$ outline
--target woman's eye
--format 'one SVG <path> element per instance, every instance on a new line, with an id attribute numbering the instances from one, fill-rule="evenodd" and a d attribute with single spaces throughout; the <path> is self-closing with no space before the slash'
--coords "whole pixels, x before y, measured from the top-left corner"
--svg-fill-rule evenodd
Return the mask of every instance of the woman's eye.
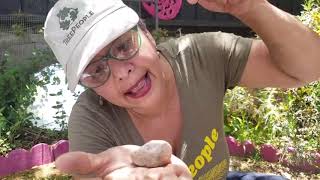
<path id="1" fill-rule="evenodd" d="M 117 51 L 119 52 L 123 52 L 128 51 L 128 50 L 130 46 L 129 47 L 129 42 L 127 41 L 122 43 L 117 47 Z"/>
<path id="2" fill-rule="evenodd" d="M 94 72 L 94 74 L 98 74 L 102 72 L 103 70 L 104 72 L 104 68 L 100 65 L 98 66 L 97 66 Z"/>

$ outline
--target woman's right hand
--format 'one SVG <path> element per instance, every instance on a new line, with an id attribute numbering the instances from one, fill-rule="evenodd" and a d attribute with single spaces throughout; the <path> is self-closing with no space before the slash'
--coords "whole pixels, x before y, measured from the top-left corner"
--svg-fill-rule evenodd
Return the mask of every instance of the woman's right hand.
<path id="1" fill-rule="evenodd" d="M 148 152 L 150 149 L 134 145 L 124 145 L 111 148 L 98 154 L 94 154 L 82 152 L 71 152 L 64 154 L 57 159 L 55 163 L 56 167 L 62 172 L 74 175 L 82 179 L 86 179 L 91 176 L 93 179 L 114 180 L 154 180 L 191 180 L 192 178 L 187 166 L 179 159 L 170 152 L 168 151 Z M 136 162 L 143 160 L 145 164 L 142 166 L 138 166 Z M 169 160 L 166 158 L 160 158 L 165 156 L 169 156 Z M 160 149 L 152 145 L 153 149 Z M 149 163 L 153 160 L 152 164 Z M 152 159 L 153 157 L 158 157 Z"/>

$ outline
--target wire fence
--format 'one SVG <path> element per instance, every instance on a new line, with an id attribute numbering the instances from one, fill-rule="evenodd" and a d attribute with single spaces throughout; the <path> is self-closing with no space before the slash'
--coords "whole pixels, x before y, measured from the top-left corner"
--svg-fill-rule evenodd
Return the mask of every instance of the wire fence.
<path id="1" fill-rule="evenodd" d="M 46 16 L 49 11 L 58 0 L 1 0 L 0 5 L 0 62 L 4 59 L 5 54 L 10 54 L 18 63 L 20 59 L 25 59 L 31 56 L 34 49 L 42 49 L 48 47 L 43 38 L 42 31 Z M 149 0 L 124 0 L 124 3 L 136 10 L 139 15 L 141 15 L 141 1 L 151 1 Z M 156 22 L 156 29 L 158 26 Z"/>
<path id="2" fill-rule="evenodd" d="M 3 59 L 5 55 L 10 55 L 10 57 L 14 59 L 15 63 L 19 63 L 19 62 L 24 60 L 31 56 L 33 51 L 36 49 L 40 49 L 47 48 L 47 46 L 43 38 L 42 31 L 43 24 L 44 20 L 43 16 L 33 15 L 0 15 L 0 61 Z"/>

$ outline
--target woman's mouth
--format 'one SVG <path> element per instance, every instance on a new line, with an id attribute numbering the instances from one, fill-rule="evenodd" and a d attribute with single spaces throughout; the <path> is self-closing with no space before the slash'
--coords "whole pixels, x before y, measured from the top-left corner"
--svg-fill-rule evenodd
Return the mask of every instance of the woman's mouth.
<path id="1" fill-rule="evenodd" d="M 151 88 L 151 80 L 149 74 L 150 73 L 146 73 L 140 80 L 125 93 L 125 95 L 130 97 L 133 98 L 140 98 L 144 96 L 148 93 Z"/>

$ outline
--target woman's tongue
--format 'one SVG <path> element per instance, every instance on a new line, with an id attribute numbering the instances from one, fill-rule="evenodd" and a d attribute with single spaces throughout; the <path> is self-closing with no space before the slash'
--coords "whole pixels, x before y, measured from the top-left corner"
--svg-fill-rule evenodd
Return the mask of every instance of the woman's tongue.
<path id="1" fill-rule="evenodd" d="M 150 88 L 150 83 L 148 83 L 148 76 L 144 76 L 134 87 L 133 86 L 127 94 L 126 92 L 126 95 L 131 97 L 132 98 L 138 98 L 143 96 L 147 93 Z"/>

